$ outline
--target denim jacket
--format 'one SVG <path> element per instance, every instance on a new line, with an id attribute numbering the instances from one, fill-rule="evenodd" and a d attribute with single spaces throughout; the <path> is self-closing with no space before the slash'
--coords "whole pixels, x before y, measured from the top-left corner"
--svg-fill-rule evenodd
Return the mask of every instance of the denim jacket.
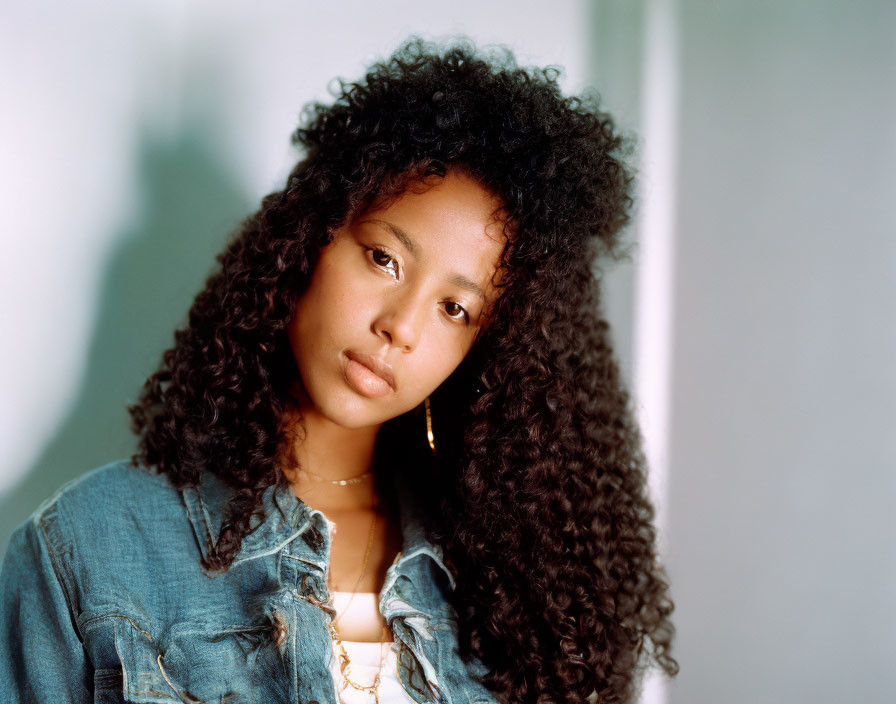
<path id="1" fill-rule="evenodd" d="M 13 533 L 0 572 L 0 699 L 5 702 L 216 702 L 222 704 L 282 702 L 337 704 L 329 663 L 333 649 L 327 628 L 333 608 L 327 584 L 331 526 L 322 512 L 310 508 L 290 490 L 269 486 L 263 498 L 267 516 L 246 538 L 230 570 L 207 574 L 198 561 L 216 539 L 231 488 L 208 471 L 197 488 L 177 492 L 166 476 L 120 461 L 95 469 L 62 486 Z M 388 571 L 378 604 L 398 644 L 398 678 L 415 701 L 460 704 L 496 701 L 488 690 L 472 678 L 485 672 L 479 659 L 465 665 L 457 653 L 457 615 L 445 598 L 455 581 L 444 564 L 440 547 L 426 541 L 413 504 L 396 484 L 400 499 L 403 547 Z"/>

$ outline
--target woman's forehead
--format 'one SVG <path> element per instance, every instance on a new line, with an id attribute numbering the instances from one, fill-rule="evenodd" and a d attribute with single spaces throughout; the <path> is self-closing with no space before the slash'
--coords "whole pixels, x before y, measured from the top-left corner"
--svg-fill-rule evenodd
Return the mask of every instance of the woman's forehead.
<path id="1" fill-rule="evenodd" d="M 424 262 L 429 264 L 450 263 L 462 265 L 471 270 L 465 273 L 465 278 L 481 280 L 485 277 L 490 279 L 498 266 L 506 241 L 504 222 L 501 217 L 501 203 L 497 197 L 475 180 L 460 172 L 450 171 L 443 177 L 428 177 L 423 184 L 416 180 L 398 196 L 384 201 L 375 202 L 352 219 L 357 226 L 378 228 L 395 241 L 413 258 L 422 262 L 427 258 L 439 260 Z M 471 276 L 473 268 L 478 275 Z"/>

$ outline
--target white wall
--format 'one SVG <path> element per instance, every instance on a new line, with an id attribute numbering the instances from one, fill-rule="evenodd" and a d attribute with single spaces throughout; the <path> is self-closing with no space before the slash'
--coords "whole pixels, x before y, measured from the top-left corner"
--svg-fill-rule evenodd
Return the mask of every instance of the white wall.
<path id="1" fill-rule="evenodd" d="M 896 697 L 896 600 L 896 282 L 896 4 L 889 2 L 820 2 L 808 0 L 712 3 L 689 0 L 680 4 L 681 52 L 677 239 L 668 514 L 671 571 L 676 593 L 683 674 L 671 688 L 671 702 L 781 703 L 892 702 Z"/>
<path id="2" fill-rule="evenodd" d="M 666 474 L 658 497 L 663 525 L 662 538 L 672 583 L 680 674 L 667 690 L 671 704 L 892 702 L 896 691 L 896 648 L 891 637 L 896 618 L 896 323 L 896 3 L 880 0 L 845 3 L 817 1 L 608 0 L 595 5 L 592 53 L 597 85 L 642 139 L 640 196 L 634 261 L 608 275 L 616 337 L 654 453 L 652 471 Z M 645 314 L 640 305 L 658 278 L 667 286 Z M 663 315 L 669 312 L 669 337 L 662 335 Z"/>

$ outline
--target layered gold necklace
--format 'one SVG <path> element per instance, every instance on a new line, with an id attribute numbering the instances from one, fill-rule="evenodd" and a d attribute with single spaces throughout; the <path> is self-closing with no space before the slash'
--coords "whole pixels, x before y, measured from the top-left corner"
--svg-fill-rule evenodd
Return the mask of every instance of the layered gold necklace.
<path id="1" fill-rule="evenodd" d="M 344 645 L 335 628 L 337 622 L 348 609 L 356 593 L 367 568 L 374 538 L 377 519 L 375 509 L 369 532 L 367 544 L 360 574 L 343 612 L 331 621 L 328 626 L 331 639 L 339 652 L 338 659 L 341 675 L 346 684 L 359 691 L 365 691 L 374 695 L 374 701 L 379 704 L 378 690 L 384 657 L 382 642 L 385 637 L 386 628 L 384 624 L 381 632 L 380 645 L 380 659 L 376 675 L 372 684 L 363 685 L 350 679 L 351 665 L 349 657 Z M 335 485 L 344 486 L 358 483 L 373 472 L 369 471 L 347 480 L 327 480 L 317 475 L 310 474 L 322 481 L 328 481 Z M 332 594 L 333 589 L 328 570 L 328 585 Z"/>

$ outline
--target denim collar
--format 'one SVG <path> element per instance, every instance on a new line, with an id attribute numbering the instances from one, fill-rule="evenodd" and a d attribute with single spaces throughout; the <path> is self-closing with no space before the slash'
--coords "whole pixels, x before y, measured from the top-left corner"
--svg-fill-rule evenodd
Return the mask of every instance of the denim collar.
<path id="1" fill-rule="evenodd" d="M 233 564 L 277 553 L 307 531 L 321 530 L 328 520 L 321 511 L 309 507 L 287 487 L 272 485 L 263 492 L 262 501 L 266 517 L 260 524 L 256 518 L 249 526 L 254 529 L 243 540 Z M 184 488 L 181 493 L 202 556 L 208 558 L 211 547 L 217 542 L 226 506 L 235 491 L 212 471 L 204 471 L 197 486 Z M 418 557 L 428 558 L 446 574 L 451 591 L 455 588 L 454 576 L 445 564 L 441 546 L 432 543 L 426 538 L 417 503 L 395 473 L 393 483 L 399 502 L 403 546 L 396 563 L 400 568 Z"/>

